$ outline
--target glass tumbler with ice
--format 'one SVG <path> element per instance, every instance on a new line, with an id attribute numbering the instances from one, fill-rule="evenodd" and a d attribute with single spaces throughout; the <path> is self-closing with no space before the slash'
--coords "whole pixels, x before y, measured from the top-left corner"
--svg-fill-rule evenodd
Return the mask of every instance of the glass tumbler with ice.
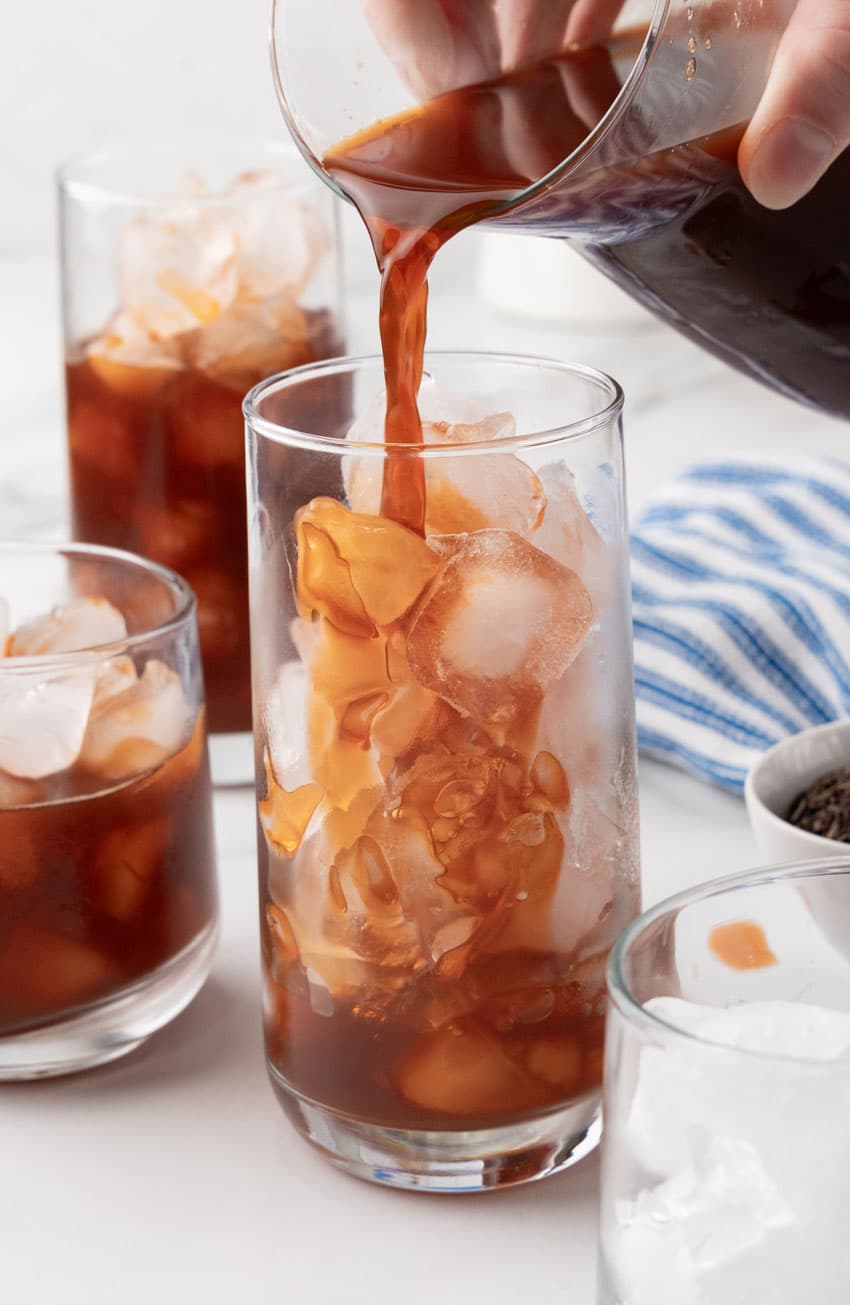
<path id="1" fill-rule="evenodd" d="M 292 145 L 217 140 L 176 142 L 153 148 L 103 152 L 66 164 L 59 176 L 72 524 L 76 539 L 131 550 L 176 570 L 190 582 L 196 594 L 215 782 L 251 781 L 251 718 L 242 401 L 249 388 L 271 374 L 343 352 L 334 198 L 309 171 Z"/>
<path id="2" fill-rule="evenodd" d="M 0 546 L 0 1079 L 24 1079 L 88 1068 L 125 1054 L 180 1012 L 198 991 L 209 971 L 218 931 L 210 782 L 195 602 L 189 587 L 174 574 L 130 555 L 91 546 L 7 545 Z"/>
<path id="3" fill-rule="evenodd" d="M 380 360 L 338 361 L 274 379 L 249 395 L 249 537 L 266 1045 L 272 1082 L 294 1125 L 338 1164 L 363 1178 L 432 1190 L 471 1190 L 527 1181 L 561 1169 L 593 1146 L 598 1130 L 607 955 L 614 939 L 639 908 L 631 642 L 619 388 L 600 373 L 531 359 L 446 354 L 430 356 L 420 394 L 424 443 L 387 448 L 383 441 L 383 365 Z M 413 481 L 424 490 L 424 522 L 418 532 L 388 514 L 383 478 L 390 464 L 396 491 Z"/>
<path id="4" fill-rule="evenodd" d="M 845 1305 L 850 1298 L 850 1264 L 845 1227 L 850 1188 L 850 862 L 847 858 L 757 872 L 697 889 L 656 907 L 630 927 L 612 954 L 606 1058 L 599 1305 L 796 1305 L 810 1298 L 822 1305 Z"/>

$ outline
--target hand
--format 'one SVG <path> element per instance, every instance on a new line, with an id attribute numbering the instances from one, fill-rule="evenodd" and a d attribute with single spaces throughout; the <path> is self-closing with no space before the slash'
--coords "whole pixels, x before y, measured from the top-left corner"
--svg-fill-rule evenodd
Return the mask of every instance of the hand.
<path id="1" fill-rule="evenodd" d="M 522 64 L 532 63 L 564 47 L 567 22 L 575 0 L 362 0 L 363 10 L 381 44 L 414 94 L 423 100 L 474 82 L 489 80 Z M 587 7 L 589 0 L 578 0 L 578 8 Z M 602 0 L 603 5 L 611 6 L 611 0 Z"/>
<path id="2" fill-rule="evenodd" d="M 564 49 L 577 18 L 580 39 L 593 43 L 596 30 L 605 37 L 623 0 L 495 0 L 361 0 L 366 17 L 406 84 L 422 100 L 465 85 L 491 80 L 503 72 L 533 64 Z M 499 98 L 499 134 L 488 142 L 488 161 L 494 172 L 525 179 L 527 185 L 549 173 L 599 121 L 620 89 L 612 68 L 600 81 L 598 65 L 591 76 L 586 64 L 578 58 L 552 74 L 545 92 L 546 112 L 540 113 L 540 98 L 522 85 L 504 87 Z"/>
<path id="3" fill-rule="evenodd" d="M 477 81 L 490 79 L 523 63 L 531 63 L 573 43 L 596 43 L 608 38 L 624 0 L 362 0 L 367 17 L 408 85 L 422 99 Z M 799 0 L 779 47 L 767 88 L 740 145 L 739 164 L 744 182 L 759 202 L 772 209 L 787 208 L 807 194 L 841 153 L 850 146 L 850 0 Z"/>
<path id="4" fill-rule="evenodd" d="M 850 146 L 850 0 L 800 0 L 779 47 L 766 91 L 740 145 L 739 163 L 744 182 L 759 202 L 770 209 L 786 209 L 810 191 L 840 154 Z"/>

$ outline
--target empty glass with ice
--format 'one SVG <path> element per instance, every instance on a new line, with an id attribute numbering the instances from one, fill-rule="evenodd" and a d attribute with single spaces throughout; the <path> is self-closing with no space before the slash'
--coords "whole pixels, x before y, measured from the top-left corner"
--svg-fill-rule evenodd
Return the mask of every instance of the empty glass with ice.
<path id="1" fill-rule="evenodd" d="M 217 931 L 217 897 L 203 696 L 194 596 L 182 580 L 162 568 L 105 548 L 0 545 L 0 1080 L 41 1076 L 86 1068 L 122 1055 L 175 1016 L 193 998 L 209 972 Z"/>
<path id="2" fill-rule="evenodd" d="M 593 1146 L 598 1130 L 607 957 L 612 941 L 638 910 L 639 888 L 630 617 L 619 388 L 599 372 L 531 359 L 451 354 L 430 356 L 419 394 L 424 443 L 385 446 L 383 365 L 380 360 L 340 361 L 306 368 L 261 385 L 249 397 L 249 537 L 266 1041 L 272 1082 L 295 1125 L 338 1164 L 363 1178 L 432 1190 L 470 1190 L 527 1181 L 561 1169 Z"/>
<path id="3" fill-rule="evenodd" d="M 334 199 L 306 168 L 293 146 L 219 142 L 177 142 L 154 149 L 103 152 L 68 164 L 59 176 L 72 522 L 75 538 L 132 550 L 179 571 L 196 591 L 216 780 L 250 779 L 250 748 L 219 737 L 251 730 L 242 400 L 248 390 L 270 374 L 342 352 Z"/>
<path id="4" fill-rule="evenodd" d="M 599 1305 L 797 1305 L 810 1298 L 822 1305 L 844 1305 L 850 1297 L 850 1259 L 846 1236 L 846 1213 L 850 1199 L 847 1116 L 850 1097 L 850 862 L 845 858 L 753 873 L 687 892 L 651 910 L 628 930 L 612 954 L 606 1064 Z"/>

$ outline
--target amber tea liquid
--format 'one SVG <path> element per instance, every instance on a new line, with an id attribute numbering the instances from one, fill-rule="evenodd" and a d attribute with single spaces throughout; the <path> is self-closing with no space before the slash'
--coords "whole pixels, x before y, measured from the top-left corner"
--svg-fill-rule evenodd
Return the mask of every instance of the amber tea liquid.
<path id="1" fill-rule="evenodd" d="M 185 747 L 153 771 L 103 792 L 103 781 L 75 768 L 45 781 L 13 781 L 0 806 L 0 1038 L 57 1023 L 150 977 L 210 927 L 216 916 L 215 862 L 212 841 L 211 792 L 202 717 Z M 6 806 L 18 788 L 26 801 Z"/>
<path id="2" fill-rule="evenodd" d="M 297 349 L 291 341 L 247 363 L 237 357 L 228 369 L 219 365 L 213 375 L 187 364 L 178 368 L 116 362 L 98 353 L 71 359 L 66 368 L 73 537 L 133 551 L 170 567 L 185 577 L 196 593 L 210 732 L 227 733 L 252 729 L 247 568 L 243 397 L 249 389 L 270 374 L 343 352 L 336 326 L 328 311 L 305 312 L 309 335 Z"/>

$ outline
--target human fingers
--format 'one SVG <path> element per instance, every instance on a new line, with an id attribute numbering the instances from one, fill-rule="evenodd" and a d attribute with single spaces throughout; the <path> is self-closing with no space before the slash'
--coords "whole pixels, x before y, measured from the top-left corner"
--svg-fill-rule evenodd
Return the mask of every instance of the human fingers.
<path id="1" fill-rule="evenodd" d="M 576 0 L 569 17 L 566 34 L 566 41 L 570 44 L 596 44 L 607 40 L 610 36 L 625 0 Z"/>
<path id="2" fill-rule="evenodd" d="M 465 85 L 487 79 L 499 71 L 499 51 L 491 0 L 393 0 L 362 0 L 363 12 L 378 40 L 406 84 L 418 99 L 424 100 Z"/>
<path id="3" fill-rule="evenodd" d="M 786 209 L 808 193 L 842 152 L 850 146 L 850 0 L 799 0 L 776 54 L 768 85 L 741 143 L 738 160 L 745 184 L 760 203 L 771 209 Z"/>
<path id="4" fill-rule="evenodd" d="M 538 62 L 561 52 L 564 46 L 567 21 L 575 0 L 495 0 L 494 11 L 501 53 L 501 71 L 509 71 L 522 66 Z"/>

